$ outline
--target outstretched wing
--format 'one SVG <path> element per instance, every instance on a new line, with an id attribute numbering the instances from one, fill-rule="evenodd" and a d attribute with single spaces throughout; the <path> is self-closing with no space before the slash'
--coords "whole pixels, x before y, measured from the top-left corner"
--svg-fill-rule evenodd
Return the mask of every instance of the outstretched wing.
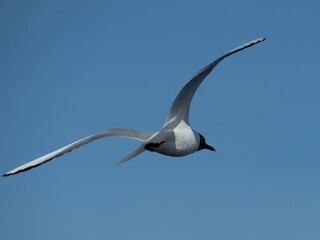
<path id="1" fill-rule="evenodd" d="M 100 138 L 113 136 L 118 137 L 129 138 L 144 141 L 151 137 L 156 133 L 144 131 L 136 129 L 120 128 L 112 128 L 114 129 L 109 129 L 99 133 L 86 137 L 66 146 L 48 154 L 34 160 L 16 168 L 2 176 L 8 176 L 16 174 L 20 172 L 26 171 L 32 168 L 36 167 L 49 161 L 71 151 Z"/>
<path id="2" fill-rule="evenodd" d="M 205 67 L 189 80 L 180 91 L 173 102 L 170 109 L 164 128 L 170 125 L 170 129 L 172 124 L 174 128 L 174 122 L 183 120 L 185 123 L 189 124 L 189 111 L 191 102 L 195 92 L 204 79 L 206 78 L 218 63 L 219 63 L 225 58 L 237 52 L 254 45 L 265 40 L 265 38 L 260 38 L 247 43 L 227 53 Z"/>

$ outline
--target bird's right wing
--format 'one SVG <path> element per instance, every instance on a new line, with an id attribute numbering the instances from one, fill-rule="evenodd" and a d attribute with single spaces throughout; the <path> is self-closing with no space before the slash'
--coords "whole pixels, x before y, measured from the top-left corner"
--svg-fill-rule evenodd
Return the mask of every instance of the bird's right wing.
<path id="1" fill-rule="evenodd" d="M 104 131 L 84 138 L 66 146 L 48 154 L 34 160 L 16 168 L 10 171 L 2 176 L 8 176 L 16 174 L 31 169 L 47 162 L 62 155 L 80 147 L 93 141 L 105 137 L 111 137 L 113 136 L 118 137 L 129 138 L 138 140 L 143 141 L 147 140 L 152 137 L 156 133 L 152 132 L 149 132 L 136 129 L 120 128 L 109 129 Z"/>
<path id="2" fill-rule="evenodd" d="M 194 95 L 196 91 L 205 78 L 206 78 L 215 67 L 218 64 L 225 58 L 237 52 L 252 46 L 256 44 L 265 40 L 265 38 L 260 38 L 247 43 L 241 46 L 236 48 L 220 57 L 202 69 L 185 84 L 176 97 L 172 104 L 165 124 L 163 129 L 171 129 L 175 127 L 175 124 L 179 123 L 182 119 L 186 124 L 189 124 L 189 111 L 191 102 Z"/>

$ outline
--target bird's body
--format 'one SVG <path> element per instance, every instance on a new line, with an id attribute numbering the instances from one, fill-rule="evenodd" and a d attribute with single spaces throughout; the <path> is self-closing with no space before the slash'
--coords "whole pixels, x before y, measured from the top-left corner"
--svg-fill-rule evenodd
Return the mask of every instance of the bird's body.
<path id="1" fill-rule="evenodd" d="M 203 149 L 214 151 L 216 150 L 207 144 L 204 137 L 199 133 L 191 128 L 189 121 L 189 110 L 192 99 L 196 91 L 202 82 L 210 73 L 214 68 L 218 64 L 225 58 L 235 53 L 265 40 L 264 38 L 254 40 L 239 47 L 225 54 L 199 71 L 195 76 L 191 78 L 179 92 L 172 104 L 166 121 L 162 129 L 157 132 L 149 132 L 137 129 L 117 128 L 109 129 L 99 133 L 86 137 L 66 146 L 16 168 L 2 176 L 6 176 L 13 175 L 25 171 L 43 164 L 53 159 L 71 151 L 100 138 L 113 136 L 134 139 L 144 142 L 139 147 L 116 163 L 118 164 L 126 161 L 138 155 L 147 150 L 152 152 L 156 152 L 165 155 L 179 157 L 187 155 Z"/>
<path id="2" fill-rule="evenodd" d="M 161 131 L 153 138 L 149 141 L 147 141 L 146 145 L 152 143 L 150 145 L 160 143 L 158 147 L 154 147 L 150 150 L 165 155 L 179 157 L 187 155 L 192 153 L 198 150 L 200 142 L 200 137 L 199 133 L 194 130 L 188 125 L 183 121 L 181 121 L 176 128 L 168 130 Z"/>

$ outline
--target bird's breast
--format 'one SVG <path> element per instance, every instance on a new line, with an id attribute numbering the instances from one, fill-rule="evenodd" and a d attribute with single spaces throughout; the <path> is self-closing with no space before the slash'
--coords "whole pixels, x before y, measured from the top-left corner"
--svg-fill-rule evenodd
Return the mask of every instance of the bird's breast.
<path id="1" fill-rule="evenodd" d="M 198 133 L 197 133 L 190 128 L 185 128 L 181 129 L 176 129 L 172 130 L 173 132 L 172 137 L 166 141 L 157 149 L 155 151 L 162 154 L 172 156 L 184 156 L 192 153 L 196 151 L 199 147 L 200 138 Z"/>

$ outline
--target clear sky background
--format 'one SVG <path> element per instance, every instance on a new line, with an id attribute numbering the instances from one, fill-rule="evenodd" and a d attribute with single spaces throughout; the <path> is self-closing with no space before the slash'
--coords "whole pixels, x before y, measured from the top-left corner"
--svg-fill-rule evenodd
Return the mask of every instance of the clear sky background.
<path id="1" fill-rule="evenodd" d="M 146 152 L 122 165 L 113 164 L 141 144 L 133 140 L 114 138 L 103 139 L 85 146 L 28 172 L 0 179 L 0 238 L 8 240 L 25 239 L 173 239 L 268 240 L 299 239 L 318 240 L 320 236 L 320 126 L 319 104 L 320 1 L 252 1 L 248 0 L 146 1 L 16 1 L 2 0 L 0 4 L 0 120 L 1 162 L 0 169 L 2 174 L 20 165 L 86 136 L 112 127 L 127 127 L 155 131 L 162 127 L 173 99 L 188 79 L 204 66 L 226 52 L 253 39 L 267 37 L 266 41 L 224 60 L 204 82 L 193 99 L 190 119 L 192 127 L 204 135 L 208 143 L 217 149 L 216 153 L 204 150 L 182 158 L 175 158 Z"/>

